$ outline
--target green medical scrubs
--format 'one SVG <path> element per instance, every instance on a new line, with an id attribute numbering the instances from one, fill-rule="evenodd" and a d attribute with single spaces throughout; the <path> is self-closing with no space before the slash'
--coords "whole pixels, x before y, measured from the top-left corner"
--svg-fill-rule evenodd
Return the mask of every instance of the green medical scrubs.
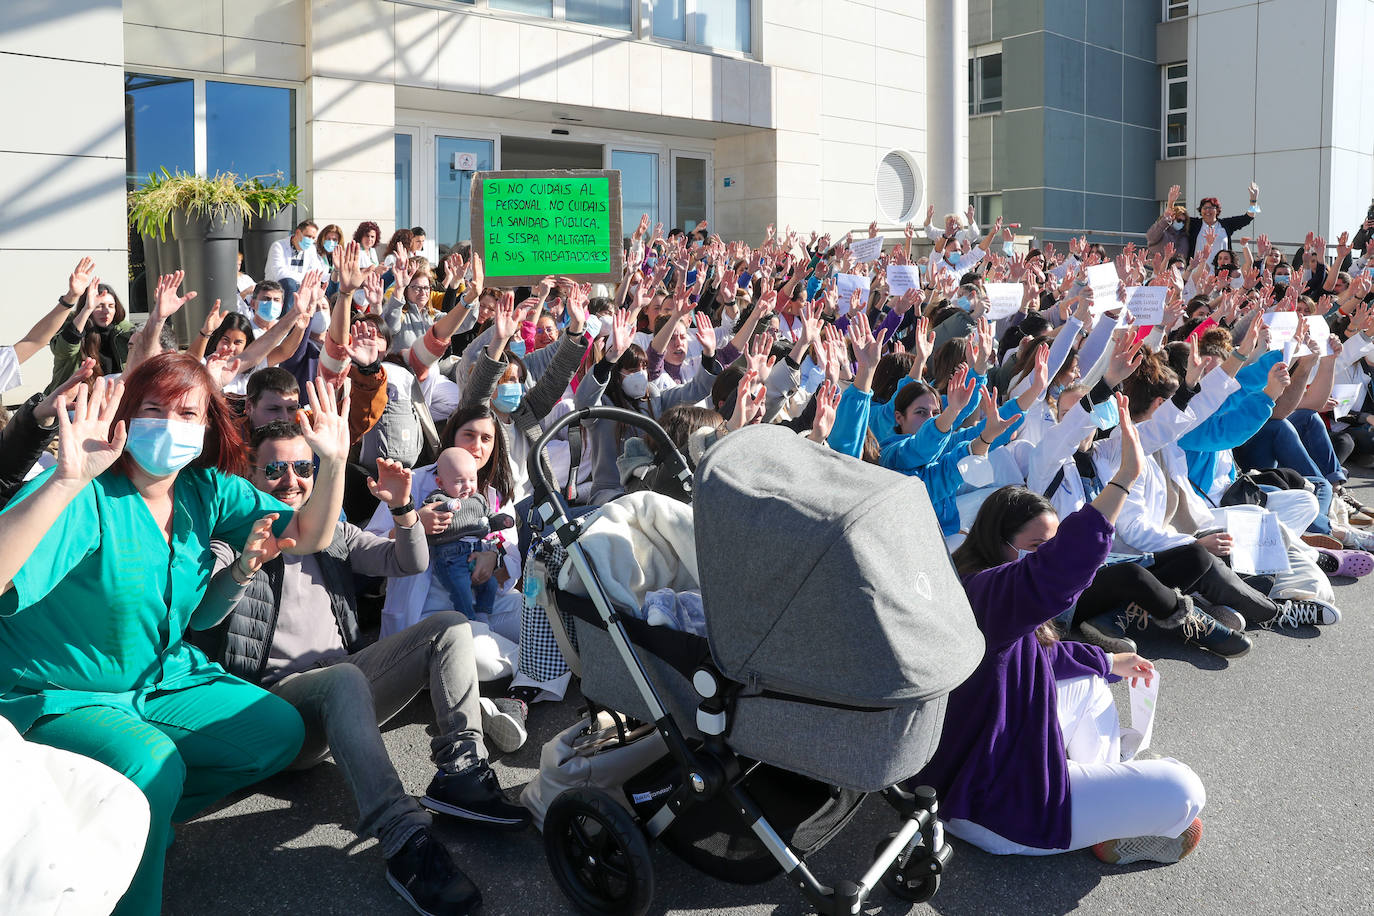
<path id="1" fill-rule="evenodd" d="M 151 806 L 151 826 L 140 867 L 115 913 L 155 914 L 160 911 L 165 850 L 171 841 L 173 820 L 184 820 L 208 804 L 287 765 L 297 753 L 303 738 L 302 720 L 288 703 L 227 673 L 182 639 L 191 616 L 203 597 L 213 570 L 211 538 L 242 546 L 256 520 L 270 512 L 280 513 L 274 530 L 281 535 L 294 510 L 241 479 L 210 469 L 186 468 L 176 477 L 170 545 L 128 476 L 113 468 L 85 487 L 46 534 L 0 600 L 0 712 L 31 740 L 94 758 L 125 774 L 143 791 Z M 7 508 L 12 509 L 48 477 L 33 480 Z"/>

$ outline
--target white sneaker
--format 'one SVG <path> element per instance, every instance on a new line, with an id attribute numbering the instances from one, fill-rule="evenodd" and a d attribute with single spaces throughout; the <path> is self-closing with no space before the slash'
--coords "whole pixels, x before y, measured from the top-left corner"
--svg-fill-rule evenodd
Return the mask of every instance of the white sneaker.
<path id="1" fill-rule="evenodd" d="M 1354 549 L 1374 553 L 1374 534 L 1351 527 L 1340 529 L 1340 538 L 1344 547 L 1348 549 Z M 1333 528 L 1333 534 L 1338 530 Z"/>
<path id="2" fill-rule="evenodd" d="M 521 712 L 518 708 L 502 708 L 504 704 L 487 697 L 481 697 L 479 701 L 481 712 L 481 725 L 484 738 L 501 753 L 509 753 L 519 749 L 527 739 L 527 732 Z"/>
<path id="3" fill-rule="evenodd" d="M 1279 612 L 1274 618 L 1264 624 L 1267 629 L 1276 625 L 1294 627 L 1301 625 L 1328 625 L 1338 623 L 1342 617 L 1340 611 L 1329 603 L 1313 598 L 1289 599 L 1276 601 Z"/>

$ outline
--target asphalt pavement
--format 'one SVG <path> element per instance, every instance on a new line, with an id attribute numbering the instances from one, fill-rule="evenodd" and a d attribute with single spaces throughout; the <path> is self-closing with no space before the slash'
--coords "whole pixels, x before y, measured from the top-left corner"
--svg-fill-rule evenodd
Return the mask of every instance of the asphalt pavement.
<path id="1" fill-rule="evenodd" d="M 1153 629 L 1140 640 L 1142 653 L 1156 660 L 1162 686 L 1151 752 L 1184 760 L 1198 772 L 1208 791 L 1203 841 L 1194 855 L 1174 866 L 1106 866 L 1085 851 L 1042 858 L 992 857 L 954 839 L 956 854 L 938 895 L 928 905 L 910 906 L 878 889 L 864 913 L 1017 914 L 1246 914 L 1365 913 L 1374 911 L 1374 808 L 1369 763 L 1374 756 L 1368 661 L 1374 657 L 1374 585 L 1336 580 L 1337 602 L 1345 618 L 1334 627 L 1252 632 L 1254 650 L 1229 664 Z M 353 833 L 357 813 L 339 768 L 331 760 L 307 772 L 281 774 L 178 829 L 167 857 L 166 914 L 373 914 L 397 916 L 413 912 L 387 886 L 378 845 Z M 483 890 L 487 915 L 572 913 L 550 875 L 537 831 L 502 832 L 436 818 L 437 831 L 459 863 Z M 652 912 L 701 916 L 779 916 L 812 912 L 781 878 L 756 886 L 732 886 L 696 873 L 663 848 L 654 848 L 656 890 Z M 858 880 L 876 845 L 898 822 L 886 804 L 872 796 L 854 820 L 811 863 L 822 881 Z M 384 730 L 385 741 L 407 790 L 420 795 L 431 777 L 426 726 L 433 714 L 423 696 Z M 521 751 L 492 761 L 503 785 L 513 793 L 535 775 L 542 743 L 578 718 L 575 696 L 561 704 L 537 704 L 530 717 L 531 739 Z M 1374 505 L 1374 480 L 1364 476 L 1351 488 Z M 1124 686 L 1117 687 L 1123 722 L 1129 716 Z"/>

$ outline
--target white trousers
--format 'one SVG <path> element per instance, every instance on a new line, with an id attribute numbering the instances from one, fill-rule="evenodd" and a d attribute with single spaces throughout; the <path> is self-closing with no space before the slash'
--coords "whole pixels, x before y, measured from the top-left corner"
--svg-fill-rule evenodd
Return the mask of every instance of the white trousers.
<path id="1" fill-rule="evenodd" d="M 491 615 L 474 615 L 470 620 L 474 652 L 474 660 L 479 681 L 489 681 L 511 676 L 514 672 L 518 656 L 521 608 L 519 592 L 503 591 L 497 594 Z M 436 582 L 430 589 L 421 617 L 443 610 L 452 610 L 452 602 L 443 588 Z"/>
<path id="2" fill-rule="evenodd" d="M 1190 767 L 1172 759 L 1120 761 L 1120 726 L 1111 692 L 1104 679 L 1093 676 L 1064 680 L 1057 684 L 1059 720 L 1065 743 L 1072 807 L 1070 844 L 1067 849 L 1037 848 L 1016 843 L 968 820 L 956 819 L 949 821 L 946 828 L 956 836 L 994 855 L 1049 855 L 1087 848 L 1103 841 L 1138 836 L 1179 836 L 1205 806 L 1205 788 Z"/>

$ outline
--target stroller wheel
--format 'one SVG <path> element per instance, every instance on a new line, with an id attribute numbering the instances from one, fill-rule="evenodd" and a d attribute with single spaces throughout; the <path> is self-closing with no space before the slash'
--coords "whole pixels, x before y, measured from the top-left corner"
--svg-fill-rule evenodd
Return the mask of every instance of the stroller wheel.
<path id="1" fill-rule="evenodd" d="M 543 835 L 546 858 L 560 888 L 580 912 L 613 916 L 642 916 L 648 909 L 654 891 L 654 883 L 649 843 L 632 815 L 605 793 L 593 789 L 579 788 L 562 792 L 550 805 L 546 814 Z"/>
<path id="2" fill-rule="evenodd" d="M 926 902 L 937 893 L 942 878 L 939 871 L 927 871 L 927 865 L 934 860 L 918 853 L 923 848 L 918 845 L 909 845 L 882 876 L 881 883 L 894 895 L 902 900 L 917 903 Z M 893 833 L 875 847 L 875 857 L 880 854 L 897 834 Z"/>

